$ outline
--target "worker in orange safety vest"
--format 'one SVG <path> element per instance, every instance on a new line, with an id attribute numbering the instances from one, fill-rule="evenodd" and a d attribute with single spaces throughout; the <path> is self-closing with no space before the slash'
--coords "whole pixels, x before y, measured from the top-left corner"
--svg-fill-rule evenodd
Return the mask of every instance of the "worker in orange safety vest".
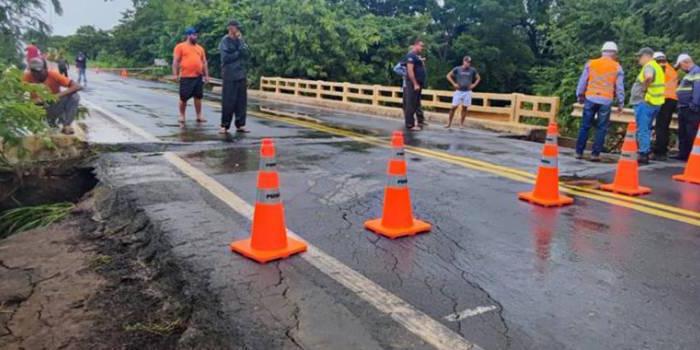
<path id="1" fill-rule="evenodd" d="M 583 104 L 583 113 L 576 146 L 576 159 L 582 159 L 587 142 L 590 128 L 594 126 L 596 130 L 592 152 L 591 161 L 596 162 L 600 161 L 600 154 L 603 150 L 605 139 L 610 122 L 613 103 L 616 99 L 618 106 L 618 113 L 622 112 L 625 100 L 624 83 L 624 72 L 617 60 L 618 48 L 614 42 L 606 42 L 602 48 L 602 54 L 600 58 L 590 60 L 585 66 L 579 80 L 576 93 L 579 103 Z"/>
<path id="2" fill-rule="evenodd" d="M 662 52 L 655 52 L 653 57 L 665 71 L 665 100 L 657 116 L 655 127 L 656 138 L 654 148 L 654 159 L 662 161 L 667 159 L 668 146 L 669 142 L 670 132 L 669 128 L 673 114 L 676 110 L 678 99 L 676 91 L 678 87 L 678 74 L 671 64 L 669 64 L 666 55 Z"/>

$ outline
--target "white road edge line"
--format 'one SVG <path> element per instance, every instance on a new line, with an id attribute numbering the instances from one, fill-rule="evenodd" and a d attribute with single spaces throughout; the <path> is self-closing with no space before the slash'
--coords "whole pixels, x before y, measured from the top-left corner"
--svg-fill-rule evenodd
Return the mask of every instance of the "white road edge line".
<path id="1" fill-rule="evenodd" d="M 444 317 L 445 320 L 452 322 L 457 322 L 467 318 L 479 315 L 488 312 L 493 311 L 498 309 L 498 306 L 481 306 L 471 309 L 467 309 L 460 312 L 451 314 Z"/>
<path id="2" fill-rule="evenodd" d="M 85 105 L 88 108 L 96 111 L 115 122 L 115 123 L 120 124 L 139 136 L 143 137 L 146 141 L 159 143 L 163 142 L 161 140 L 132 123 L 112 113 L 93 103 L 81 96 L 81 103 Z"/>
<path id="3" fill-rule="evenodd" d="M 410 304 L 311 244 L 307 242 L 308 250 L 299 256 L 305 260 L 332 279 L 339 283 L 373 306 L 381 312 L 386 314 L 406 329 L 437 349 L 442 350 L 483 350 L 480 346 L 471 342 Z M 177 168 L 226 204 L 232 209 L 250 220 L 253 215 L 253 207 L 238 196 L 219 183 L 172 152 L 166 152 L 163 157 Z M 150 140 L 157 138 L 135 125 L 114 114 L 91 103 L 86 104 L 136 133 Z M 297 235 L 288 229 L 289 235 L 295 238 L 302 239 Z"/>

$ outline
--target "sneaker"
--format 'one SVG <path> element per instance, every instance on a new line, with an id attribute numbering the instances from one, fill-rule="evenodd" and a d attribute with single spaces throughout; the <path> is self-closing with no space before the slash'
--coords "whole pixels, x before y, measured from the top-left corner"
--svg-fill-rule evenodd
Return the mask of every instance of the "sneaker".
<path id="1" fill-rule="evenodd" d="M 638 163 L 641 164 L 648 164 L 650 163 L 649 156 L 648 154 L 639 154 Z"/>
<path id="2" fill-rule="evenodd" d="M 592 162 L 600 162 L 601 160 L 600 155 L 594 154 L 592 154 L 590 160 Z"/>
<path id="3" fill-rule="evenodd" d="M 583 159 L 583 154 L 581 154 L 577 153 L 575 156 L 576 159 L 579 160 Z"/>

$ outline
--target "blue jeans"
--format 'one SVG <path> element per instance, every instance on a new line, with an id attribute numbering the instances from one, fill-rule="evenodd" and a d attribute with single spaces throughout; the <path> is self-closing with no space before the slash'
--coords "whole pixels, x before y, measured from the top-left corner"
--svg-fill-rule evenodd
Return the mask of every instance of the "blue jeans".
<path id="1" fill-rule="evenodd" d="M 651 132 L 654 121 L 660 109 L 660 106 L 651 105 L 646 102 L 642 102 L 635 106 L 634 106 L 636 125 L 637 123 L 637 135 L 636 135 L 639 147 L 639 154 L 649 154 L 651 146 Z"/>
<path id="2" fill-rule="evenodd" d="M 78 68 L 79 73 L 78 82 L 80 85 L 82 80 L 82 84 L 87 84 L 86 71 L 86 69 L 84 68 Z"/>
<path id="3" fill-rule="evenodd" d="M 598 155 L 603 151 L 605 138 L 610 124 L 611 104 L 604 105 L 591 102 L 586 100 L 584 104 L 583 116 L 576 145 L 576 154 L 583 154 L 586 146 L 589 131 L 592 125 L 596 128 L 596 130 L 592 152 L 593 155 Z"/>

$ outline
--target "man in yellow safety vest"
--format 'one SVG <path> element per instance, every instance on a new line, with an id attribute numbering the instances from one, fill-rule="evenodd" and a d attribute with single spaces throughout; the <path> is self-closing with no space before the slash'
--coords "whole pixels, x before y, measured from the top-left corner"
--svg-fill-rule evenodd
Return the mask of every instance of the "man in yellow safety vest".
<path id="1" fill-rule="evenodd" d="M 653 58 L 654 51 L 647 47 L 640 50 L 637 55 L 639 64 L 642 68 L 632 88 L 630 102 L 634 106 L 635 118 L 637 125 L 637 140 L 639 144 L 639 163 L 644 164 L 649 164 L 649 155 L 651 148 L 651 130 L 655 119 L 661 107 L 665 101 L 665 74 L 663 69 Z"/>

